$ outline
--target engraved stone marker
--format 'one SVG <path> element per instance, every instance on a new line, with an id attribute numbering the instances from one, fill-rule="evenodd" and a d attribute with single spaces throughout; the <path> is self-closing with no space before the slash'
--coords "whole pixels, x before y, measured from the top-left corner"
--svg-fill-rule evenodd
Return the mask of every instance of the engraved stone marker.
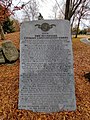
<path id="1" fill-rule="evenodd" d="M 48 112 L 46 113 L 53 112 L 57 112 L 65 110 L 66 111 L 71 111 L 76 109 L 75 91 L 74 86 L 73 64 L 72 46 L 70 28 L 69 22 L 64 20 L 41 20 L 37 21 L 25 22 L 21 24 L 20 44 L 20 73 L 19 94 L 19 101 L 18 108 L 20 109 L 33 110 L 33 112 Z"/>

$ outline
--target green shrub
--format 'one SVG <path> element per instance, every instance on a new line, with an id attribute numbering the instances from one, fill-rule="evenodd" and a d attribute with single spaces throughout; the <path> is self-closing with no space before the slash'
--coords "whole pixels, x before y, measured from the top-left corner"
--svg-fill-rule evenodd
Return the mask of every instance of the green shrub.
<path id="1" fill-rule="evenodd" d="M 12 21 L 9 17 L 3 24 L 3 27 L 4 33 L 10 33 L 15 32 L 15 28 L 13 26 L 13 19 Z"/>

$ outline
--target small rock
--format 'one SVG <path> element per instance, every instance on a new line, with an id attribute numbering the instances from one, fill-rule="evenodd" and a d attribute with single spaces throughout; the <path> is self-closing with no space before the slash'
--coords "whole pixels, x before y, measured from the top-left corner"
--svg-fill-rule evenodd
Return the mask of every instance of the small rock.
<path id="1" fill-rule="evenodd" d="M 3 52 L 6 59 L 7 60 L 10 62 L 14 62 L 15 61 L 19 58 L 19 54 L 17 49 L 13 43 L 11 42 L 13 41 L 7 40 L 5 41 L 3 41 L 2 46 Z"/>
<path id="2" fill-rule="evenodd" d="M 5 63 L 5 59 L 3 55 L 2 48 L 0 45 L 0 64 Z"/>

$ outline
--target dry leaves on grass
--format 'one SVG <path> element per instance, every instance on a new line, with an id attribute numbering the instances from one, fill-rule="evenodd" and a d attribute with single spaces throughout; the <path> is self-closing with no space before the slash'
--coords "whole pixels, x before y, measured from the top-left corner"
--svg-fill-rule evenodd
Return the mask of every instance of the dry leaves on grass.
<path id="1" fill-rule="evenodd" d="M 18 99 L 19 81 L 19 60 L 11 65 L 9 64 L 4 65 L 0 65 L 0 120 L 89 120 L 90 118 L 90 84 L 86 79 L 85 81 L 84 75 L 85 73 L 90 72 L 90 46 L 80 42 L 80 41 L 75 39 L 74 41 L 73 39 L 73 43 L 74 61 L 74 69 L 75 83 L 75 87 L 77 106 L 77 110 L 74 112 L 63 112 L 53 113 L 47 114 L 37 113 L 27 110 L 18 110 Z M 19 33 L 14 33 L 10 34 L 7 34 L 6 37 L 7 40 L 12 40 L 18 49 L 19 47 Z M 1 39 L 0 41 L 1 43 Z"/>

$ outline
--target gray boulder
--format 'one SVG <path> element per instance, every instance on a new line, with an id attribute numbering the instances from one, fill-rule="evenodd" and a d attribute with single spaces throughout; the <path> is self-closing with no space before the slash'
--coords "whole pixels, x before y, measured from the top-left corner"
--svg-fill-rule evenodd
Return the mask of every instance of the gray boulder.
<path id="1" fill-rule="evenodd" d="M 0 45 L 0 64 L 5 63 L 5 59 L 3 55 L 2 48 Z"/>
<path id="2" fill-rule="evenodd" d="M 19 54 L 17 49 L 13 43 L 11 42 L 13 41 L 7 40 L 5 41 L 3 41 L 2 44 L 2 48 L 4 55 L 7 61 L 8 60 L 10 62 L 16 61 L 19 57 Z"/>

